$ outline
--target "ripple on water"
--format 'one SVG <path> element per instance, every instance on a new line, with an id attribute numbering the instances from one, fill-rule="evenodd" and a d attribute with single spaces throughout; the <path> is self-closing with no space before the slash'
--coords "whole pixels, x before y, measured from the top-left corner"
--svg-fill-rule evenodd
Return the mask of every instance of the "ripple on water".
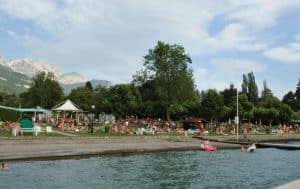
<path id="1" fill-rule="evenodd" d="M 161 188 L 270 188 L 300 178 L 300 165 L 299 163 L 300 155 L 299 151 L 289 151 L 273 149 L 259 149 L 254 153 L 241 152 L 238 150 L 221 150 L 215 153 L 208 153 L 200 151 L 177 152 L 159 153 L 127 156 L 95 157 L 86 159 L 76 160 L 40 161 L 10 163 L 10 171 L 0 171 L 0 188 L 33 188 L 44 189 L 57 188 L 61 189 L 70 188 L 74 189 L 79 188 Z"/>

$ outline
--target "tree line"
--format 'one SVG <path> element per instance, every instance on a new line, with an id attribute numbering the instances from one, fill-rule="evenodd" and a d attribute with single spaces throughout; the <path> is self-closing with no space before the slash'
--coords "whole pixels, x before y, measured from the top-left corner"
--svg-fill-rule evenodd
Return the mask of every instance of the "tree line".
<path id="1" fill-rule="evenodd" d="M 232 84 L 227 88 L 222 91 L 211 89 L 199 92 L 196 88 L 193 76 L 193 71 L 190 67 L 192 60 L 185 50 L 183 46 L 176 44 L 170 44 L 158 41 L 157 45 L 148 51 L 144 58 L 143 69 L 134 74 L 131 84 L 119 84 L 109 87 L 98 86 L 94 88 L 89 81 L 84 86 L 73 89 L 69 95 L 65 96 L 62 88 L 52 73 L 40 72 L 32 80 L 30 88 L 25 92 L 18 95 L 8 95 L 4 90 L 0 95 L 0 104 L 10 106 L 34 107 L 38 106 L 49 109 L 66 99 L 70 99 L 84 110 L 89 112 L 94 111 L 97 113 L 109 113 L 113 114 L 118 118 L 123 118 L 127 116 L 134 115 L 141 117 L 163 118 L 168 121 L 182 119 L 186 117 L 201 117 L 209 121 L 217 122 L 233 120 L 236 115 L 237 94 L 240 120 L 248 122 L 262 122 L 266 124 L 287 123 L 293 120 L 300 120 L 300 78 L 297 84 L 295 92 L 290 91 L 280 100 L 274 96 L 266 81 L 263 82 L 263 88 L 260 95 L 255 79 L 254 72 L 243 74 L 241 91 L 237 91 L 237 88 Z M 95 109 L 92 109 L 92 105 L 95 105 Z"/>

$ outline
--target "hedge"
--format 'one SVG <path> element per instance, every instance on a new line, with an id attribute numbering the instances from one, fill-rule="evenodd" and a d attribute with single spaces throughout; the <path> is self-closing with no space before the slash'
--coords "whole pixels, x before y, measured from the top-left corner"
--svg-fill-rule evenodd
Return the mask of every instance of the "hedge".
<path id="1" fill-rule="evenodd" d="M 20 116 L 20 112 L 14 110 L 0 109 L 0 121 L 12 121 L 17 122 Z"/>

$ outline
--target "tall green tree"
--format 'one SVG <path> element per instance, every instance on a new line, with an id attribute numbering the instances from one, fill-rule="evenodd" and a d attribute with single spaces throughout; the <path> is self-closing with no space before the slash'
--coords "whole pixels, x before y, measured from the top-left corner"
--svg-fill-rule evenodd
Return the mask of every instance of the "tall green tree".
<path id="1" fill-rule="evenodd" d="M 51 108 L 62 100 L 64 96 L 62 88 L 56 80 L 54 74 L 49 72 L 50 73 L 40 72 L 33 79 L 30 87 L 28 91 L 21 94 L 20 95 L 23 108 L 24 106 L 31 107 L 40 106 L 44 108 L 51 109 Z"/>
<path id="2" fill-rule="evenodd" d="M 300 101 L 300 80 L 299 78 L 297 85 L 295 94 L 296 98 L 296 99 Z"/>
<path id="3" fill-rule="evenodd" d="M 7 106 L 18 107 L 21 105 L 21 101 L 19 97 L 20 96 L 18 96 L 14 94 L 7 94 L 6 90 L 2 91 L 4 92 L 0 92 L 0 105 Z"/>
<path id="4" fill-rule="evenodd" d="M 294 111 L 297 111 L 297 102 L 295 94 L 291 91 L 288 92 L 288 93 L 284 95 L 282 99 L 282 103 L 289 105 Z"/>
<path id="5" fill-rule="evenodd" d="M 243 74 L 243 82 L 241 88 L 242 86 L 242 93 L 247 95 L 248 96 L 248 100 L 254 104 L 256 104 L 258 101 L 258 88 L 255 79 L 254 73 L 252 72 L 251 72 L 247 74 L 248 75 Z"/>
<path id="6" fill-rule="evenodd" d="M 250 121 L 253 117 L 253 110 L 254 106 L 252 102 L 249 101 L 247 96 L 244 94 L 240 94 L 239 97 L 239 116 L 241 120 L 246 120 Z M 236 100 L 234 100 L 234 103 L 232 105 L 233 109 L 236 105 Z"/>
<path id="7" fill-rule="evenodd" d="M 235 99 L 237 94 L 237 90 L 234 86 L 234 84 L 230 84 L 229 88 L 224 89 L 224 91 L 222 92 L 224 99 L 224 104 L 227 106 L 231 104 L 234 99 Z"/>
<path id="8" fill-rule="evenodd" d="M 260 107 L 256 107 L 258 108 L 254 108 L 253 112 L 254 116 L 254 120 L 257 121 L 267 124 L 270 124 L 270 126 L 273 122 L 278 120 L 279 116 L 279 111 L 274 108 L 269 108 L 271 109 Z"/>
<path id="9" fill-rule="evenodd" d="M 176 104 L 181 103 L 189 99 L 193 98 L 195 93 L 195 89 L 194 82 L 192 76 L 192 70 L 188 68 L 188 65 L 192 63 L 192 61 L 189 55 L 185 53 L 185 50 L 183 46 L 175 44 L 176 45 L 172 45 L 159 41 L 158 41 L 157 45 L 152 49 L 149 50 L 147 55 L 144 58 L 144 69 L 138 75 L 134 76 L 134 80 L 138 80 L 142 83 L 149 80 L 153 80 L 154 82 L 155 90 L 160 100 L 164 107 L 167 121 L 170 121 L 171 112 L 171 108 L 172 104 Z"/>
<path id="10" fill-rule="evenodd" d="M 269 109 L 274 109 L 279 112 L 278 118 L 278 122 L 285 123 L 289 122 L 291 120 L 293 111 L 292 110 L 289 105 L 283 103 L 276 97 L 272 96 L 268 96 L 265 98 L 261 99 L 257 106 L 262 108 Z"/>
<path id="11" fill-rule="evenodd" d="M 263 83 L 263 89 L 261 94 L 261 98 L 264 98 L 268 96 L 273 96 L 272 92 L 268 87 L 266 80 L 264 80 Z"/>
<path id="12" fill-rule="evenodd" d="M 94 90 L 92 85 L 90 81 L 89 81 L 85 83 L 85 88 L 86 88 L 92 91 Z"/>
<path id="13" fill-rule="evenodd" d="M 246 94 L 247 96 L 248 92 L 248 79 L 246 75 L 244 73 L 243 76 L 243 81 L 241 86 L 242 90 L 242 94 Z"/>
<path id="14" fill-rule="evenodd" d="M 138 90 L 135 86 L 126 84 L 119 84 L 110 88 L 108 92 L 109 95 L 106 98 L 108 107 L 110 112 L 108 113 L 112 113 L 118 117 L 125 117 L 129 115 L 136 114 L 141 103 L 141 98 L 140 94 Z"/>
<path id="15" fill-rule="evenodd" d="M 254 73 L 253 72 L 249 72 L 251 73 L 248 73 L 248 96 L 247 94 L 249 101 L 255 104 L 257 103 L 258 99 L 258 89 L 255 79 Z"/>
<path id="16" fill-rule="evenodd" d="M 77 88 L 72 90 L 69 95 L 68 98 L 70 99 L 81 108 L 86 111 L 92 111 L 92 105 L 95 105 L 95 100 L 93 91 L 86 87 L 79 87 Z"/>
<path id="17" fill-rule="evenodd" d="M 99 86 L 95 88 L 95 94 L 94 92 L 95 98 L 95 106 L 97 114 L 104 112 L 107 113 L 111 113 L 110 109 L 109 108 L 108 98 L 109 94 L 109 89 L 105 87 L 99 85 Z"/>
<path id="18" fill-rule="evenodd" d="M 223 97 L 215 90 L 210 89 L 201 93 L 201 113 L 204 118 L 211 121 L 220 121 L 218 120 L 222 117 L 223 105 Z"/>

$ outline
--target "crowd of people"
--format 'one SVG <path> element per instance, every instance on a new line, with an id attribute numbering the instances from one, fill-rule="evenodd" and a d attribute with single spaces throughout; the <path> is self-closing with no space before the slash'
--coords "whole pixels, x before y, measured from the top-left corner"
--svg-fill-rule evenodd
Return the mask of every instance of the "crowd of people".
<path id="1" fill-rule="evenodd" d="M 144 118 L 140 119 L 134 116 L 130 116 L 132 117 L 128 117 L 125 119 L 121 119 L 112 124 L 112 127 L 110 131 L 113 133 L 120 133 L 135 134 L 139 134 L 148 133 L 155 134 L 167 132 L 169 133 L 172 132 L 183 132 L 185 131 L 177 127 L 175 122 L 172 122 L 171 125 L 167 122 L 160 119 Z"/>
<path id="2" fill-rule="evenodd" d="M 239 126 L 239 133 L 240 133 L 244 135 L 259 134 L 273 134 L 286 135 L 290 135 L 296 133 L 300 133 L 300 128 L 299 124 L 295 124 L 291 125 L 281 124 L 272 126 L 260 124 L 244 123 L 240 125 Z M 216 135 L 221 135 L 236 134 L 236 126 L 237 125 L 233 124 L 222 123 L 217 126 L 218 125 L 209 124 L 207 125 L 207 129 L 212 133 L 214 129 Z"/>
<path id="3" fill-rule="evenodd" d="M 236 134 L 236 125 L 228 123 L 221 123 L 217 124 L 209 123 L 197 125 L 193 128 L 187 130 L 187 128 L 183 128 L 182 122 L 178 121 L 167 122 L 167 121 L 161 119 L 149 118 L 139 118 L 136 116 L 129 116 L 124 119 L 119 119 L 116 121 L 104 121 L 99 124 L 100 121 L 92 123 L 95 127 L 92 128 L 96 131 L 100 129 L 99 125 L 106 127 L 105 132 L 113 133 L 136 134 L 152 134 L 165 133 L 190 134 L 209 135 L 207 134 L 225 135 Z M 299 124 L 295 124 L 291 125 L 281 124 L 272 126 L 261 124 L 244 123 L 239 126 L 239 133 L 243 135 L 260 134 L 269 134 L 290 135 L 296 133 L 300 133 L 300 128 Z M 87 131 L 91 125 L 91 121 L 88 119 L 83 120 L 79 123 L 76 119 L 66 118 L 59 118 L 57 121 L 54 117 L 51 123 L 56 129 L 64 131 Z M 18 130 L 20 127 L 18 122 L 7 121 L 0 123 L 2 125 L 1 130 L 10 131 L 14 128 Z"/>

